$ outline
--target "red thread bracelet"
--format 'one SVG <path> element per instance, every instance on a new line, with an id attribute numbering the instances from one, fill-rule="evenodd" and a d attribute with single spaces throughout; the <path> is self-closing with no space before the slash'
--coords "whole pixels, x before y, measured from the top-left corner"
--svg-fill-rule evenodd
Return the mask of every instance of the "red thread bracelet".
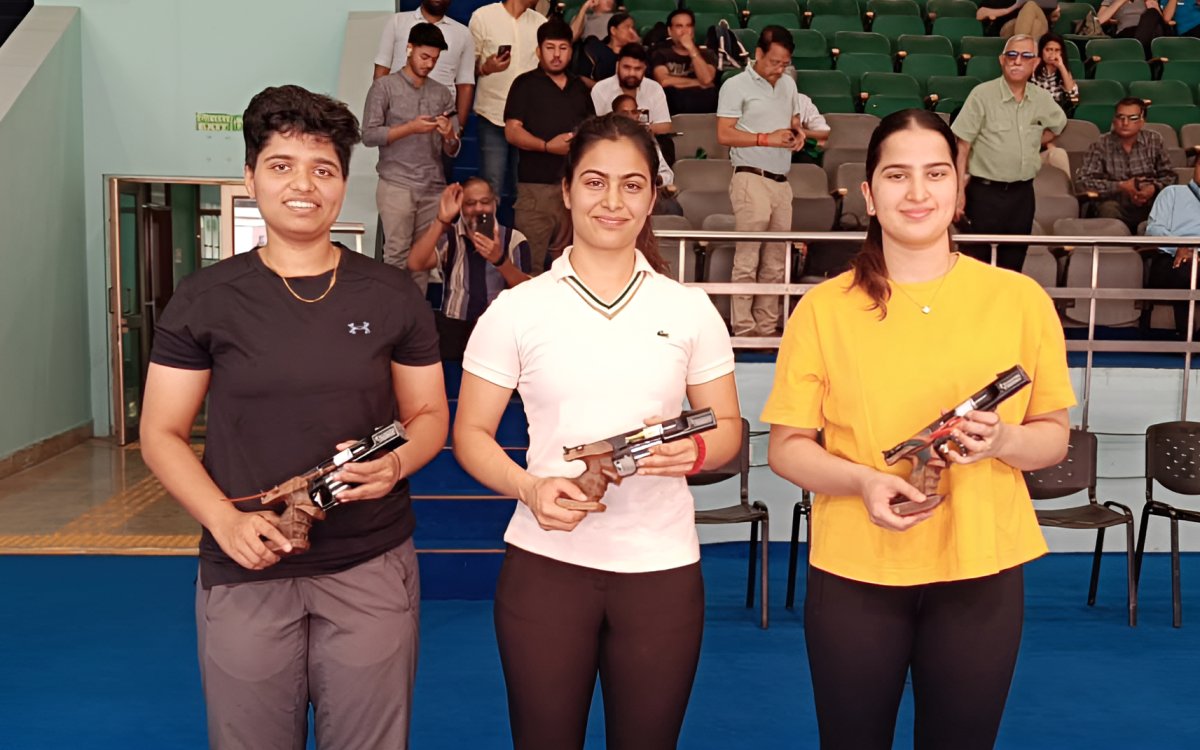
<path id="1" fill-rule="evenodd" d="M 768 135 L 765 133 L 758 133 L 756 139 L 756 145 L 760 147 L 765 147 L 769 145 L 767 141 Z"/>
<path id="2" fill-rule="evenodd" d="M 701 470 L 706 458 L 706 446 L 703 438 L 699 435 L 692 435 L 691 437 L 697 448 L 698 455 L 696 461 L 686 474 L 690 476 L 698 474 Z"/>

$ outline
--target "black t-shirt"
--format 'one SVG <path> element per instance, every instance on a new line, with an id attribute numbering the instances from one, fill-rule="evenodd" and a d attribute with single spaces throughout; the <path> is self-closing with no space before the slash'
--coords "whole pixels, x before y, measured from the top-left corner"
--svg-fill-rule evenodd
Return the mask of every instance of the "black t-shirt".
<path id="1" fill-rule="evenodd" d="M 618 58 L 616 53 L 609 46 L 606 40 L 601 40 L 593 37 L 586 40 L 583 46 L 583 53 L 579 56 L 578 69 L 579 75 L 589 78 L 594 82 L 615 76 Z"/>
<path id="2" fill-rule="evenodd" d="M 438 341 L 431 310 L 410 278 L 399 270 L 343 248 L 335 285 L 324 300 L 309 305 L 294 298 L 277 275 L 263 264 L 257 251 L 235 256 L 183 279 L 157 327 L 150 361 L 167 367 L 211 371 L 203 465 L 228 498 L 264 491 L 331 458 L 339 441 L 361 439 L 398 416 L 390 363 L 419 366 L 439 363 Z M 311 549 L 261 571 L 245 570 L 226 555 L 205 528 L 200 545 L 202 585 L 206 586 L 332 573 L 352 567 L 401 544 L 411 536 L 415 526 L 407 481 L 401 481 L 386 498 L 337 505 L 310 529 Z M 330 275 L 288 279 L 296 294 L 312 300 L 328 287 Z M 258 500 L 239 503 L 241 510 L 262 510 Z"/>
<path id="3" fill-rule="evenodd" d="M 567 74 L 567 84 L 561 89 L 540 67 L 517 77 L 512 83 L 505 106 L 504 118 L 518 120 L 529 133 L 547 142 L 559 134 L 573 131 L 583 120 L 595 113 L 589 89 L 576 75 Z M 518 182 L 545 184 L 555 184 L 563 179 L 564 157 L 546 152 L 521 150 L 518 162 Z"/>
<path id="4" fill-rule="evenodd" d="M 681 54 L 674 51 L 673 45 L 668 43 L 661 46 L 652 53 L 650 59 L 650 74 L 653 75 L 655 69 L 659 66 L 666 66 L 669 75 L 690 78 L 695 78 L 695 70 L 690 56 L 686 54 Z M 711 65 L 716 65 L 716 55 L 707 49 L 700 51 L 702 59 Z"/>

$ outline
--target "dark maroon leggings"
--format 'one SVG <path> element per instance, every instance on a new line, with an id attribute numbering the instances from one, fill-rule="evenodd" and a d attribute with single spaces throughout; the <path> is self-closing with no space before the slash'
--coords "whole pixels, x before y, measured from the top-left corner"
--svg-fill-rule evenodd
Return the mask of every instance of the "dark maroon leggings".
<path id="1" fill-rule="evenodd" d="M 704 615 L 704 590 L 699 563 L 665 571 L 633 574 L 612 573 L 573 565 L 536 555 L 509 545 L 499 578 L 493 615 L 506 684 L 513 741 L 515 750 L 570 750 L 583 747 L 588 715 L 597 674 L 603 691 L 607 748 L 611 750 L 672 750 L 676 746 L 698 663 Z"/>
<path id="2" fill-rule="evenodd" d="M 884 586 L 856 582 L 810 567 L 805 608 L 806 637 L 822 750 L 889 750 L 892 746 L 898 709 L 907 676 L 911 669 L 915 708 L 914 747 L 918 750 L 980 750 L 994 746 L 1015 665 L 1023 621 L 1023 578 L 1020 566 L 983 578 L 910 587 Z"/>

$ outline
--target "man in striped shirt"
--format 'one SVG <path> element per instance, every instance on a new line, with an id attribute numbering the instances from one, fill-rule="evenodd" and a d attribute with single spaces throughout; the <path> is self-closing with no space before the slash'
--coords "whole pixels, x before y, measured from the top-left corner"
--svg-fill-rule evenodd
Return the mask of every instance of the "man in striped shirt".
<path id="1" fill-rule="evenodd" d="M 490 183 L 479 177 L 470 177 L 461 184 L 450 184 L 442 191 L 436 220 L 412 247 L 407 261 L 410 272 L 428 271 L 438 265 L 443 279 L 443 307 L 436 317 L 443 360 L 460 360 L 476 321 L 500 292 L 528 280 L 532 261 L 530 246 L 523 234 L 496 222 L 497 199 Z M 494 228 L 492 232 L 479 232 L 489 224 Z"/>

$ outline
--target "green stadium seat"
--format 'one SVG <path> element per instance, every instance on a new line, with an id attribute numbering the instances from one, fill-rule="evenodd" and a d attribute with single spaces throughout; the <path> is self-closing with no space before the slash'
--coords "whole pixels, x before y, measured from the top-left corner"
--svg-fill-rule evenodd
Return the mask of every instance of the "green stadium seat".
<path id="1" fill-rule="evenodd" d="M 871 31 L 887 37 L 891 43 L 893 52 L 898 51 L 898 40 L 900 36 L 911 35 L 923 35 L 925 31 L 924 21 L 918 17 L 907 15 L 885 15 L 876 17 L 871 25 Z"/>
<path id="2" fill-rule="evenodd" d="M 1061 35 L 1072 33 L 1076 23 L 1084 19 L 1090 13 L 1095 12 L 1091 5 L 1083 2 L 1060 2 L 1058 6 L 1060 13 L 1060 17 L 1054 24 L 1052 29 L 1054 33 Z"/>
<path id="3" fill-rule="evenodd" d="M 968 35 L 962 37 L 957 49 L 959 55 L 974 57 L 990 57 L 997 58 L 1002 54 L 1004 46 L 1006 40 L 998 37 L 989 37 L 974 35 Z"/>
<path id="4" fill-rule="evenodd" d="M 852 93 L 857 94 L 859 90 L 861 76 L 868 72 L 893 72 L 892 58 L 888 55 L 865 53 L 841 56 L 835 61 L 835 70 L 845 73 L 850 77 Z"/>
<path id="5" fill-rule="evenodd" d="M 1126 38 L 1111 39 L 1099 38 L 1093 38 L 1087 44 L 1085 50 L 1085 58 L 1094 63 L 1102 61 L 1145 61 L 1145 51 L 1138 40 Z"/>
<path id="6" fill-rule="evenodd" d="M 919 97 L 873 96 L 866 101 L 863 112 L 882 118 L 897 111 L 908 109 L 924 109 L 924 101 Z"/>
<path id="7" fill-rule="evenodd" d="M 968 60 L 965 71 L 965 75 L 977 78 L 981 81 L 985 81 L 1000 77 L 1002 74 L 1000 63 L 998 57 L 984 56 L 979 57 L 973 57 Z"/>
<path id="8" fill-rule="evenodd" d="M 796 46 L 792 60 L 793 67 L 799 70 L 830 70 L 833 66 L 832 59 L 829 52 L 825 38 L 820 32 L 809 29 L 791 29 Z"/>
<path id="9" fill-rule="evenodd" d="M 1147 109 L 1147 123 L 1161 123 L 1169 125 L 1179 134 L 1184 125 L 1200 122 L 1200 107 L 1193 105 L 1164 105 L 1154 104 Z"/>
<path id="10" fill-rule="evenodd" d="M 797 71 L 797 87 L 800 92 L 810 97 L 821 113 L 834 112 L 844 113 L 856 111 L 855 102 L 851 81 L 848 75 L 841 71 L 802 71 Z"/>
<path id="11" fill-rule="evenodd" d="M 1143 59 L 1138 60 L 1118 60 L 1114 61 L 1104 60 L 1096 63 L 1093 73 L 1093 78 L 1099 80 L 1107 79 L 1121 82 L 1127 87 L 1132 81 L 1148 81 L 1152 79 L 1150 65 Z"/>
<path id="12" fill-rule="evenodd" d="M 1068 67 L 1073 78 L 1078 82 L 1086 77 L 1086 69 L 1083 62 L 1077 59 L 1068 59 Z M 1072 47 L 1074 45 L 1068 45 Z"/>
<path id="13" fill-rule="evenodd" d="M 1190 60 L 1170 60 L 1162 65 L 1161 79 L 1182 81 L 1195 91 L 1200 84 L 1200 61 Z M 1200 104 L 1200 94 L 1196 99 Z"/>
<path id="14" fill-rule="evenodd" d="M 657 23 L 661 22 L 665 23 L 667 12 L 659 9 L 638 9 L 629 11 L 629 15 L 633 18 L 636 26 L 642 35 Z"/>
<path id="15" fill-rule="evenodd" d="M 1189 37 L 1159 37 L 1152 40 L 1152 57 L 1160 59 L 1177 61 L 1192 60 L 1200 60 L 1200 39 Z"/>
<path id="16" fill-rule="evenodd" d="M 921 13 L 920 7 L 912 0 L 870 0 L 867 5 L 867 18 L 877 18 L 887 15 L 896 15 L 920 17 Z"/>
<path id="17" fill-rule="evenodd" d="M 934 35 L 913 35 L 905 34 L 898 37 L 897 42 L 898 53 L 904 56 L 911 54 L 928 54 L 943 55 L 954 57 L 954 47 L 947 38 Z"/>
<path id="18" fill-rule="evenodd" d="M 979 37 L 983 35 L 981 23 L 973 18 L 948 17 L 950 18 L 939 18 L 932 23 L 931 33 L 947 37 L 955 47 L 956 54 L 962 54 L 963 50 L 961 44 L 964 37 Z"/>
<path id="19" fill-rule="evenodd" d="M 1081 120 L 1093 123 L 1102 133 L 1110 130 L 1115 108 L 1113 103 L 1096 104 L 1088 103 L 1081 103 L 1075 109 L 1072 115 L 1072 119 Z"/>
<path id="20" fill-rule="evenodd" d="M 862 75 L 860 82 L 860 94 L 868 99 L 877 96 L 904 97 L 920 99 L 923 95 L 921 86 L 915 78 L 903 73 L 867 72 Z"/>
<path id="21" fill-rule="evenodd" d="M 978 8 L 977 4 L 968 0 L 929 0 L 926 6 L 926 15 L 932 21 L 938 18 L 959 17 L 975 19 Z"/>
<path id="22" fill-rule="evenodd" d="M 797 13 L 787 12 L 789 13 L 776 13 L 752 14 L 749 18 L 747 24 L 752 27 L 760 30 L 769 25 L 777 25 L 786 28 L 798 28 L 801 24 L 801 16 Z"/>
<path id="23" fill-rule="evenodd" d="M 836 31 L 863 31 L 861 18 L 857 15 L 818 15 L 813 17 L 810 25 L 811 29 L 819 31 L 824 34 L 827 40 L 832 39 Z"/>
<path id="24" fill-rule="evenodd" d="M 925 87 L 930 97 L 936 96 L 934 110 L 940 112 L 952 112 L 963 104 L 972 89 L 981 83 L 979 79 L 968 76 L 931 76 L 926 80 Z"/>
<path id="25" fill-rule="evenodd" d="M 751 28 L 731 28 L 731 31 L 735 36 L 751 55 L 755 55 L 753 51 L 756 47 L 759 36 L 759 32 L 755 29 Z M 797 51 L 799 51 L 801 43 L 800 39 L 796 38 Z M 824 40 L 822 36 L 820 41 L 822 48 L 824 48 Z M 793 30 L 793 36 L 796 36 L 796 30 Z"/>
<path id="26" fill-rule="evenodd" d="M 925 83 L 931 76 L 952 77 L 958 74 L 958 64 L 953 57 L 946 55 L 933 55 L 913 54 L 905 57 L 901 65 L 901 72 L 908 74 L 921 84 L 921 95 L 925 96 L 929 93 L 925 87 Z"/>
<path id="27" fill-rule="evenodd" d="M 856 0 L 808 0 L 806 6 L 801 9 L 806 17 L 825 15 L 848 15 L 861 16 L 864 9 L 865 2 L 856 2 Z"/>
<path id="28" fill-rule="evenodd" d="M 1143 99 L 1155 106 L 1163 105 L 1178 106 L 1193 106 L 1195 103 L 1191 88 L 1181 81 L 1173 80 L 1160 80 L 1158 81 L 1134 81 L 1129 86 L 1129 95 Z"/>
<path id="29" fill-rule="evenodd" d="M 712 14 L 723 15 L 727 17 L 735 17 L 740 16 L 740 12 L 734 0 L 688 0 L 684 5 L 698 15 L 701 14 Z M 732 26 L 739 26 L 740 24 L 731 23 Z"/>
<path id="30" fill-rule="evenodd" d="M 871 32 L 852 32 L 840 31 L 835 33 L 830 48 L 831 52 L 836 49 L 838 54 L 851 54 L 866 53 L 891 55 L 891 45 L 888 39 L 882 35 Z"/>
<path id="31" fill-rule="evenodd" d="M 1081 104 L 1102 104 L 1112 106 L 1119 100 L 1127 95 L 1125 86 L 1119 82 L 1108 80 L 1093 80 L 1084 79 L 1076 81 L 1079 88 L 1079 98 Z"/>
<path id="32" fill-rule="evenodd" d="M 695 18 L 694 37 L 697 44 L 704 44 L 706 40 L 708 29 L 713 26 L 723 19 L 727 21 L 732 29 L 741 27 L 740 19 L 737 14 L 733 12 L 727 13 L 717 13 L 705 12 L 703 13 L 695 13 Z"/>
<path id="33" fill-rule="evenodd" d="M 751 16 L 757 14 L 780 13 L 790 13 L 800 16 L 803 9 L 804 3 L 796 0 L 749 0 L 744 6 Z"/>

